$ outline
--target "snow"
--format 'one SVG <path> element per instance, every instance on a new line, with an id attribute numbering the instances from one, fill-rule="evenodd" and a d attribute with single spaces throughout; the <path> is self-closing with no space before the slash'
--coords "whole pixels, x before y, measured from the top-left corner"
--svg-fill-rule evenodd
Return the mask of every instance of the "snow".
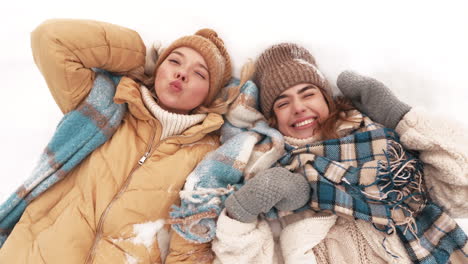
<path id="1" fill-rule="evenodd" d="M 125 255 L 126 257 L 127 264 L 136 264 L 138 263 L 138 259 L 126 253 Z"/>
<path id="2" fill-rule="evenodd" d="M 131 241 L 132 243 L 137 244 L 142 244 L 149 250 L 150 250 L 156 238 L 156 234 L 162 229 L 163 229 L 165 222 L 162 218 L 153 222 L 149 222 L 140 224 L 136 224 L 132 227 L 134 227 L 134 232 L 135 236 Z"/>
<path id="3" fill-rule="evenodd" d="M 293 59 L 296 61 L 304 65 L 311 67 L 320 77 L 325 78 L 321 72 L 322 71 L 317 70 L 317 67 L 314 67 L 316 66 L 308 62 L 303 59 Z"/>
<path id="4" fill-rule="evenodd" d="M 26 2 L 21 0 L 3 2 L 0 20 L 0 75 L 2 79 L 2 94 L 0 108 L 1 139 L 0 176 L 0 201 L 4 200 L 30 174 L 62 115 L 49 92 L 45 82 L 35 65 L 31 55 L 29 33 L 46 18 L 83 18 L 106 21 L 136 29 L 148 45 L 158 40 L 165 46 L 180 36 L 191 34 L 204 27 L 212 27 L 224 41 L 231 54 L 235 73 L 238 77 L 242 65 L 249 58 L 254 58 L 263 50 L 273 44 L 286 41 L 297 42 L 312 52 L 319 68 L 333 84 L 341 70 L 350 69 L 375 77 L 389 86 L 399 98 L 413 106 L 420 106 L 458 121 L 468 128 L 467 111 L 464 107 L 468 98 L 468 35 L 466 31 L 468 24 L 467 10 L 464 1 L 406 1 L 402 0 L 386 1 L 357 0 L 353 1 L 286 1 L 264 0 L 258 1 L 244 0 L 220 2 L 215 0 L 193 1 L 189 0 L 171 1 L 125 1 L 121 0 L 105 1 L 84 0 L 71 5 L 68 1 L 48 0 Z M 468 232 L 468 219 L 458 220 Z M 149 238 L 141 236 L 142 244 Z"/>
<path id="5" fill-rule="evenodd" d="M 153 247 L 154 241 L 157 240 L 161 257 L 164 261 L 168 253 L 168 250 L 170 238 L 169 233 L 164 227 L 165 223 L 165 219 L 159 219 L 159 220 L 142 223 L 133 225 L 133 231 L 134 237 L 125 239 L 119 238 L 111 239 L 112 242 L 116 244 L 123 241 L 128 241 L 136 245 L 142 244 L 146 247 L 148 251 L 151 251 Z M 126 259 L 128 264 L 138 263 L 138 259 L 126 253 Z"/>
<path id="6" fill-rule="evenodd" d="M 161 260 L 164 262 L 168 254 L 169 249 L 170 237 L 169 232 L 167 229 L 163 228 L 157 233 L 157 240 L 160 252 Z"/>

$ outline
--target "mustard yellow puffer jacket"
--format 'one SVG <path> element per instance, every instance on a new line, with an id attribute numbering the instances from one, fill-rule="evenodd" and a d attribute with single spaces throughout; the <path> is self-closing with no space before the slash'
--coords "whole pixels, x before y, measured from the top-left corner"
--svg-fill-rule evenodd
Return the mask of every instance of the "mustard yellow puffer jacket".
<path id="1" fill-rule="evenodd" d="M 169 254 L 165 263 L 211 263 L 210 245 L 204 244 L 191 244 L 174 234 L 169 234 L 169 226 L 162 223 L 168 216 L 171 205 L 180 203 L 178 194 L 188 175 L 208 152 L 219 145 L 217 137 L 208 134 L 218 129 L 222 124 L 222 116 L 210 113 L 203 122 L 188 129 L 181 134 L 159 141 L 162 130 L 160 122 L 154 118 L 144 106 L 139 89 L 139 85 L 129 78 L 123 77 L 117 88 L 114 102 L 128 104 L 128 111 L 121 125 L 111 139 L 97 149 L 62 180 L 30 204 L 0 251 L 0 263 L 61 263 L 162 263 L 161 255 Z M 61 110 L 65 113 L 75 108 L 91 89 L 95 74 L 90 68 L 99 68 L 114 72 L 124 72 L 145 64 L 145 47 L 139 35 L 135 31 L 107 23 L 83 20 L 47 20 L 32 32 L 32 48 L 35 61 Z M 148 152 L 146 160 L 142 157 Z"/>

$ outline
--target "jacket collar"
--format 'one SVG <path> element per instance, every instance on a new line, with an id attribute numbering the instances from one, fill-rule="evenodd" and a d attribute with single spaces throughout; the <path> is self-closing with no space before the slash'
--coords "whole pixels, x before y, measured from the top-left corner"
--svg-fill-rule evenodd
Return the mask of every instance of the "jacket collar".
<path id="1" fill-rule="evenodd" d="M 143 101 L 139 87 L 140 85 L 128 77 L 122 77 L 122 78 L 117 87 L 115 96 L 114 97 L 114 102 L 120 104 L 127 103 L 129 111 L 135 118 L 145 121 L 154 120 L 154 118 L 150 112 L 146 107 Z M 193 126 L 184 131 L 181 135 L 174 136 L 166 138 L 168 143 L 188 144 L 195 142 L 201 139 L 206 135 L 219 129 L 224 122 L 222 116 L 214 113 L 209 113 L 202 123 Z"/>

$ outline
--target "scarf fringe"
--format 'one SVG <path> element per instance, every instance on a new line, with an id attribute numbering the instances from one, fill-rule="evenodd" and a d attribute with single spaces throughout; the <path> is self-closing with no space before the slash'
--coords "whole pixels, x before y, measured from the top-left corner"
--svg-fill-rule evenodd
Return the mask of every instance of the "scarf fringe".
<path id="1" fill-rule="evenodd" d="M 217 205 L 221 204 L 221 200 L 219 197 L 230 194 L 235 191 L 235 187 L 231 185 L 228 185 L 227 188 L 207 188 L 199 187 L 195 190 L 185 191 L 187 190 L 180 191 L 180 199 L 190 203 L 197 204 L 205 203 L 210 204 L 217 204 Z"/>
<path id="2" fill-rule="evenodd" d="M 423 166 L 420 160 L 410 155 L 400 144 L 393 140 L 389 140 L 387 151 L 384 151 L 386 159 L 378 163 L 378 168 L 379 174 L 375 182 L 369 185 L 364 186 L 361 191 L 372 203 L 382 203 L 387 207 L 392 220 L 386 227 L 386 231 L 390 234 L 395 231 L 395 225 L 405 226 L 404 233 L 409 232 L 416 236 L 418 231 L 415 219 L 415 216 L 419 214 L 427 204 L 427 196 L 424 189 L 423 178 Z M 379 188 L 380 196 L 373 195 L 363 189 L 375 185 Z M 394 218 L 393 211 L 401 210 L 405 217 L 401 220 Z"/>

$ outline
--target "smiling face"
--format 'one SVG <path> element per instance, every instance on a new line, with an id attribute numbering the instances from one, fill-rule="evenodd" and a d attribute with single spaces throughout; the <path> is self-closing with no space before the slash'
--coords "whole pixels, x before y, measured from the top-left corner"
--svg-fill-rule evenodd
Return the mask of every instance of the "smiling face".
<path id="1" fill-rule="evenodd" d="M 161 64 L 156 72 L 155 83 L 155 91 L 161 107 L 168 111 L 181 114 L 187 114 L 192 110 L 200 106 L 207 96 L 209 91 L 210 78 L 207 64 L 202 56 L 198 52 L 191 48 L 185 47 L 180 47 L 173 50 Z"/>
<path id="2" fill-rule="evenodd" d="M 314 136 L 321 136 L 320 132 L 318 128 L 319 123 L 323 123 L 329 116 L 329 108 L 324 96 L 319 88 L 309 83 L 302 83 L 292 86 L 286 90 L 277 97 L 273 105 L 273 111 L 275 115 L 278 129 L 283 135 L 300 139 L 308 138 Z"/>

